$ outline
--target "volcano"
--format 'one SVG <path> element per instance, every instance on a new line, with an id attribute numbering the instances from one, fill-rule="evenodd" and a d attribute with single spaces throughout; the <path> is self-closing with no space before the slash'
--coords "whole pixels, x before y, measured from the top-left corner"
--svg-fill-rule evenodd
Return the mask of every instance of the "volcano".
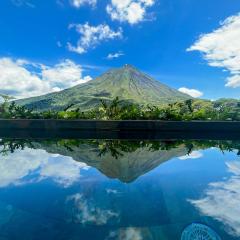
<path id="1" fill-rule="evenodd" d="M 44 95 L 38 97 L 34 97 L 17 101 L 17 103 L 33 109 L 42 111 L 45 110 L 61 110 L 71 105 L 82 110 L 89 110 L 99 105 L 101 98 L 107 101 L 118 97 L 124 101 L 141 105 L 153 105 L 157 106 L 178 101 L 183 101 L 191 98 L 190 96 L 168 86 L 156 80 L 132 66 L 127 64 L 122 67 L 115 69 L 111 69 L 95 79 L 83 84 L 81 84 L 65 90 Z"/>

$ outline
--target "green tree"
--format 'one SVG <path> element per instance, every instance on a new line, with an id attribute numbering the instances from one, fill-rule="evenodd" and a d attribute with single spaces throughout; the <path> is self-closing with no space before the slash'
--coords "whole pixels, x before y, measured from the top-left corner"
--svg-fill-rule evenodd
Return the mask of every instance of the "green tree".
<path id="1" fill-rule="evenodd" d="M 0 116 L 3 117 L 7 117 L 8 113 L 8 110 L 9 102 L 15 98 L 9 95 L 4 94 L 0 94 L 1 99 L 2 97 L 3 102 L 0 106 Z"/>

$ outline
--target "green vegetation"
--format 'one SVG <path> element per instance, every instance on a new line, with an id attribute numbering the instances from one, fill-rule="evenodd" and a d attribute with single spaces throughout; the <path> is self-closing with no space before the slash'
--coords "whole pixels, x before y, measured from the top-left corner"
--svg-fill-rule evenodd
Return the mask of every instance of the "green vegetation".
<path id="1" fill-rule="evenodd" d="M 18 139 L 0 139 L 0 155 L 8 155 L 9 153 L 13 153 L 18 150 L 23 150 L 26 148 L 37 149 L 40 147 L 44 148 L 44 146 L 48 149 L 62 149 L 65 154 L 72 152 L 77 149 L 84 145 L 88 145 L 98 153 L 98 157 L 102 157 L 109 153 L 113 158 L 117 159 L 122 156 L 126 153 L 132 153 L 142 148 L 146 148 L 150 152 L 161 151 L 175 149 L 180 147 L 187 150 L 185 151 L 188 155 L 192 153 L 192 151 L 200 149 L 207 149 L 212 147 L 219 148 L 223 152 L 232 152 L 237 150 L 237 155 L 240 155 L 240 141 L 224 140 L 177 140 L 155 141 L 132 141 L 110 140 L 83 140 L 71 139 L 49 140 L 42 140 Z"/>
<path id="2" fill-rule="evenodd" d="M 145 106 L 131 103 L 127 103 L 117 97 L 112 101 L 101 100 L 99 105 L 95 108 L 87 111 L 82 111 L 78 108 L 74 108 L 72 104 L 61 111 L 44 111 L 38 112 L 33 109 L 29 109 L 24 106 L 19 106 L 14 102 L 10 102 L 11 98 L 4 95 L 4 101 L 0 106 L 0 118 L 7 119 L 84 119 L 107 120 L 167 120 L 180 121 L 205 120 L 240 121 L 240 101 L 232 99 L 221 99 L 216 101 L 198 100 L 189 99 L 184 101 L 166 104 L 160 107 L 149 105 Z"/>
<path id="3" fill-rule="evenodd" d="M 79 85 L 59 92 L 52 93 L 42 96 L 26 99 L 9 102 L 9 96 L 3 95 L 4 102 L 0 108 L 0 118 L 27 119 L 88 119 L 111 120 L 172 120 L 179 121 L 202 120 L 240 121 L 240 101 L 232 99 L 222 99 L 215 101 L 211 101 L 194 99 L 189 96 L 167 86 L 143 73 L 130 65 L 126 65 L 121 68 L 110 70 L 101 76 L 84 84 Z"/>
<path id="4" fill-rule="evenodd" d="M 143 73 L 130 65 L 126 65 L 121 68 L 110 70 L 101 76 L 84 84 L 79 85 L 59 92 L 52 93 L 42 96 L 26 99 L 9 102 L 9 96 L 3 95 L 4 102 L 0 108 L 0 118 L 31 119 L 88 119 L 111 120 L 174 120 L 178 121 L 201 120 L 209 120 L 240 121 L 240 101 L 232 99 L 222 99 L 215 101 L 211 101 L 194 99 L 189 96 L 167 86 Z"/>

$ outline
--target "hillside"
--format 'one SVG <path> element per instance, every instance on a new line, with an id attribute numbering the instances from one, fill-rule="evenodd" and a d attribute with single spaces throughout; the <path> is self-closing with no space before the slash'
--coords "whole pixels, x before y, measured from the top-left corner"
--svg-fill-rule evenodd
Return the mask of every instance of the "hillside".
<path id="1" fill-rule="evenodd" d="M 99 77 L 86 83 L 61 91 L 37 97 L 30 98 L 17 101 L 18 104 L 38 110 L 49 110 L 47 109 L 61 110 L 74 103 L 74 107 L 78 107 L 82 110 L 87 110 L 93 108 L 99 104 L 100 99 L 111 100 L 118 96 L 120 99 L 142 105 L 160 105 L 177 101 L 185 100 L 191 98 L 191 97 L 165 85 L 158 81 L 141 72 L 134 67 L 129 65 L 124 65 L 122 68 L 110 70 Z"/>

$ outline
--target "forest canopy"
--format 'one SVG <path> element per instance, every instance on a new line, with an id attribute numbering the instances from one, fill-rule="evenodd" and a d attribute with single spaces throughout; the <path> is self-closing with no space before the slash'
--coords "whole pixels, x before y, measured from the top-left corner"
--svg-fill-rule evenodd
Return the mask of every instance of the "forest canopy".
<path id="1" fill-rule="evenodd" d="M 159 120 L 180 121 L 203 120 L 209 121 L 213 120 L 228 121 L 240 121 L 240 101 L 233 99 L 221 99 L 214 101 L 195 99 L 191 99 L 179 102 L 177 102 L 160 106 L 144 105 L 144 106 L 131 103 L 127 103 L 117 97 L 111 101 L 107 101 L 101 100 L 98 106 L 93 109 L 85 111 L 81 111 L 81 109 L 74 107 L 73 103 L 61 111 L 36 111 L 16 104 L 10 96 L 2 95 L 0 96 L 4 99 L 0 105 L 0 118 L 5 119 L 85 119 L 108 120 Z"/>

